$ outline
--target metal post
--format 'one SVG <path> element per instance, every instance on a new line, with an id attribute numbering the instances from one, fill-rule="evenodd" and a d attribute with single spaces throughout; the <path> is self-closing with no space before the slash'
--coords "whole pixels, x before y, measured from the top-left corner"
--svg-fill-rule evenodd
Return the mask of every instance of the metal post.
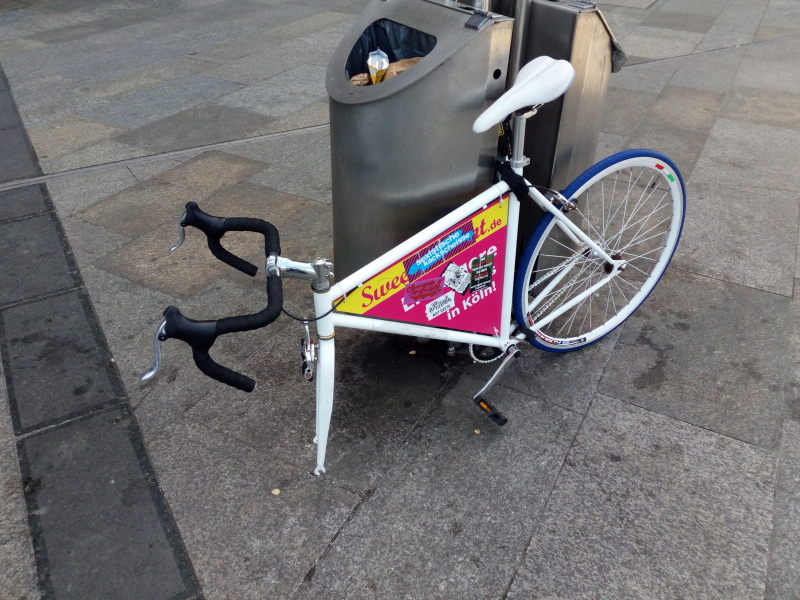
<path id="1" fill-rule="evenodd" d="M 511 87 L 515 81 L 520 68 L 527 41 L 527 24 L 529 0 L 516 0 L 514 12 L 514 21 L 509 59 L 509 65 L 508 76 L 506 81 L 507 89 Z"/>

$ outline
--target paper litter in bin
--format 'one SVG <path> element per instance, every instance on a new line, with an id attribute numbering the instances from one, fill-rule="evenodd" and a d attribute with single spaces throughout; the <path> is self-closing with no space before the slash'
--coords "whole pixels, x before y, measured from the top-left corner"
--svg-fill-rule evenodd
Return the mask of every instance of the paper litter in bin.
<path id="1" fill-rule="evenodd" d="M 383 81 L 388 80 L 403 72 L 421 60 L 423 57 L 413 57 L 415 58 L 402 59 L 398 61 L 390 63 L 383 77 Z M 370 74 L 366 73 L 360 73 L 353 76 L 348 80 L 350 84 L 357 86 L 366 86 L 371 84 Z"/>
<path id="2" fill-rule="evenodd" d="M 406 70 L 421 60 L 423 57 L 415 57 L 413 58 L 403 59 L 390 63 L 384 76 L 384 81 L 390 79 Z"/>

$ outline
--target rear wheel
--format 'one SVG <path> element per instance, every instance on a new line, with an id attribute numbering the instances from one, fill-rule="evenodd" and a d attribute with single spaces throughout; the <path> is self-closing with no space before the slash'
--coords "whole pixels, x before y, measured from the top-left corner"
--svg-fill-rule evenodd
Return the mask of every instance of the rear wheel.
<path id="1" fill-rule="evenodd" d="M 586 245 L 566 234 L 566 228 L 549 212 L 542 218 L 523 252 L 515 280 L 514 307 L 516 320 L 536 333 L 530 340 L 533 345 L 546 350 L 560 352 L 575 350 L 597 341 L 617 327 L 641 305 L 661 278 L 674 253 L 682 230 L 685 208 L 685 187 L 678 168 L 666 157 L 652 150 L 629 150 L 609 157 L 588 169 L 561 193 L 577 205 L 568 214 L 569 219 L 615 260 L 626 261 L 623 269 L 597 290 L 589 290 L 613 272 L 612 266 Z"/>

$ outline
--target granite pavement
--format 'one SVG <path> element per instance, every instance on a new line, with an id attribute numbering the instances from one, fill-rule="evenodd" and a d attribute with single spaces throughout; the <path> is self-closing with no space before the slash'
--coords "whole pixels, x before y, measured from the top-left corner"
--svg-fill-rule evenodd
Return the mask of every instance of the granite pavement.
<path id="1" fill-rule="evenodd" d="M 146 384 L 138 378 L 152 360 L 152 337 L 167 304 L 199 319 L 251 312 L 263 306 L 263 285 L 215 261 L 194 229 L 177 253 L 166 252 L 177 238 L 177 217 L 189 199 L 215 214 L 264 217 L 279 226 L 284 254 L 301 261 L 332 253 L 328 109 L 323 75 L 330 55 L 367 0 L 108 0 L 13 0 L 0 4 L 0 352 L 0 598 L 207 599 L 285 598 L 800 599 L 800 211 L 795 163 L 800 153 L 800 4 L 792 0 L 618 0 L 600 4 L 629 57 L 629 65 L 611 77 L 596 156 L 632 147 L 652 147 L 672 156 L 687 181 L 687 217 L 681 245 L 661 285 L 623 327 L 584 352 L 559 355 L 527 348 L 491 394 L 511 422 L 499 430 L 469 402 L 490 372 L 460 351 L 450 358 L 440 343 L 347 331 L 337 333 L 337 386 L 326 476 L 314 477 L 314 389 L 299 375 L 299 325 L 284 316 L 266 330 L 225 337 L 214 348 L 216 359 L 258 379 L 255 393 L 238 392 L 199 375 L 186 345 L 167 341 L 162 372 Z M 286 284 L 286 309 L 307 315 L 312 308 L 306 284 Z M 256 239 L 243 233 L 226 237 L 232 251 L 254 262 L 260 254 Z"/>

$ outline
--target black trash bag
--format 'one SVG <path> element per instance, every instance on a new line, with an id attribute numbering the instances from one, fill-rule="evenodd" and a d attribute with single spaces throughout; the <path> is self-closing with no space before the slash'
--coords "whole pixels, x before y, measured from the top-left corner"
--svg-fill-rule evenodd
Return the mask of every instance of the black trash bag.
<path id="1" fill-rule="evenodd" d="M 349 54 L 345 68 L 345 73 L 347 80 L 356 74 L 368 72 L 367 60 L 370 53 L 378 49 L 386 53 L 390 63 L 405 59 L 425 56 L 433 49 L 436 43 L 436 37 L 387 19 L 381 19 L 368 26 L 361 35 Z"/>

